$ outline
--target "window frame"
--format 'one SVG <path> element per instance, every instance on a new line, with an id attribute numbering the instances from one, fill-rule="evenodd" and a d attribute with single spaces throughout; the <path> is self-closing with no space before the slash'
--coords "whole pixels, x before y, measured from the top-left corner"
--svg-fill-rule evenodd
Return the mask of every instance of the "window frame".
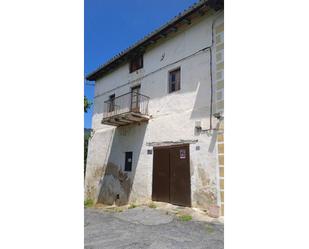
<path id="1" fill-rule="evenodd" d="M 124 171 L 127 172 L 132 172 L 133 160 L 133 151 L 127 151 L 125 152 L 125 156 Z M 128 159 L 127 161 L 127 154 L 130 153 L 131 153 L 131 157 L 130 168 L 126 167 L 128 166 L 127 163 Z"/>
<path id="2" fill-rule="evenodd" d="M 142 68 L 143 68 L 143 54 L 140 54 L 136 56 L 131 59 L 129 63 L 129 72 L 132 73 Z"/>
<path id="3" fill-rule="evenodd" d="M 181 67 L 178 67 L 168 71 L 168 94 L 171 94 L 181 90 Z M 171 91 L 171 85 L 173 82 L 171 80 L 173 71 L 174 73 L 175 71 L 179 71 L 179 77 L 178 90 L 177 87 L 177 81 L 175 81 L 175 90 L 173 91 Z"/>

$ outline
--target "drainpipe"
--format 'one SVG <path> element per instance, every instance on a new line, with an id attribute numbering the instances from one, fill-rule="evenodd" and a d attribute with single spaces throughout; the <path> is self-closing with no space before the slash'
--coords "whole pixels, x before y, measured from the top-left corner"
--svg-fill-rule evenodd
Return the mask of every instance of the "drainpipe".
<path id="1" fill-rule="evenodd" d="M 210 76 L 211 88 L 210 105 L 210 122 L 209 129 L 207 130 L 211 131 L 213 129 L 212 126 L 213 107 L 213 84 L 214 86 L 213 79 L 213 63 L 212 54 L 214 43 L 214 25 L 217 19 L 223 11 L 223 10 L 218 13 L 217 14 L 214 18 L 212 22 L 212 37 L 211 46 L 209 47 L 210 55 Z"/>

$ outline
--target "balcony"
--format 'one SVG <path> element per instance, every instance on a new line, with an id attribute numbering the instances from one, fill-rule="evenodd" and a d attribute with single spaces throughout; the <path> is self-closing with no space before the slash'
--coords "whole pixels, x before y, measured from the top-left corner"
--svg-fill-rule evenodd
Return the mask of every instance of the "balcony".
<path id="1" fill-rule="evenodd" d="M 104 102 L 104 110 L 103 115 L 102 124 L 117 126 L 123 126 L 128 125 L 134 123 L 139 123 L 144 122 L 149 120 L 148 107 L 149 97 L 136 92 L 130 92 L 114 98 Z"/>

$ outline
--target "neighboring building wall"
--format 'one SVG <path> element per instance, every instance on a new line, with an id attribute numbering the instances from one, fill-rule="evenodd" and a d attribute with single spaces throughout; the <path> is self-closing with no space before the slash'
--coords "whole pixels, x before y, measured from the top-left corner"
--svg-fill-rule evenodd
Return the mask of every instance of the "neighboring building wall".
<path id="1" fill-rule="evenodd" d="M 215 50 L 216 66 L 215 79 L 216 85 L 215 90 L 216 108 L 216 112 L 221 112 L 224 116 L 224 23 L 223 16 L 220 16 L 216 22 L 215 28 L 214 33 L 215 31 Z M 218 164 L 219 172 L 218 176 L 219 178 L 220 200 L 219 204 L 221 208 L 221 215 L 224 216 L 224 120 L 221 120 L 218 124 L 218 129 L 219 127 L 217 139 L 218 145 Z"/>
<path id="2" fill-rule="evenodd" d="M 195 129 L 195 121 L 201 121 L 204 130 L 209 128 L 210 102 L 210 50 L 201 50 L 211 45 L 212 23 L 214 17 L 205 15 L 184 28 L 148 49 L 144 55 L 144 67 L 129 75 L 129 65 L 125 64 L 96 82 L 93 119 L 93 135 L 89 143 L 85 191 L 86 197 L 110 204 L 124 204 L 128 202 L 142 202 L 151 200 L 152 187 L 153 153 L 148 155 L 147 151 L 153 148 L 147 144 L 154 142 L 190 140 L 198 140 L 190 145 L 190 157 L 192 205 L 205 208 L 218 203 L 219 197 L 217 138 L 214 134 L 197 133 Z M 148 123 L 115 128 L 101 124 L 104 103 L 111 94 L 121 95 L 130 91 L 130 87 L 141 84 L 141 93 L 150 97 L 149 112 L 152 116 Z M 168 95 L 168 72 L 181 66 L 181 90 Z M 133 167 L 132 172 L 124 172 L 125 151 L 133 151 Z M 214 127 L 218 124 L 213 120 Z"/>

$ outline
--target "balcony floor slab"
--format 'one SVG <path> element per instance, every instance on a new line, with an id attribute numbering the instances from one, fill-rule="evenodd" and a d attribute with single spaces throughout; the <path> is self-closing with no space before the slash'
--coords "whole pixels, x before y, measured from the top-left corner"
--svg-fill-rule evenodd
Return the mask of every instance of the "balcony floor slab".
<path id="1" fill-rule="evenodd" d="M 128 112 L 122 114 L 114 115 L 110 117 L 103 118 L 102 123 L 103 124 L 117 126 L 123 126 L 136 123 L 146 122 L 151 118 L 147 115 L 144 115 L 139 113 L 133 112 Z"/>

